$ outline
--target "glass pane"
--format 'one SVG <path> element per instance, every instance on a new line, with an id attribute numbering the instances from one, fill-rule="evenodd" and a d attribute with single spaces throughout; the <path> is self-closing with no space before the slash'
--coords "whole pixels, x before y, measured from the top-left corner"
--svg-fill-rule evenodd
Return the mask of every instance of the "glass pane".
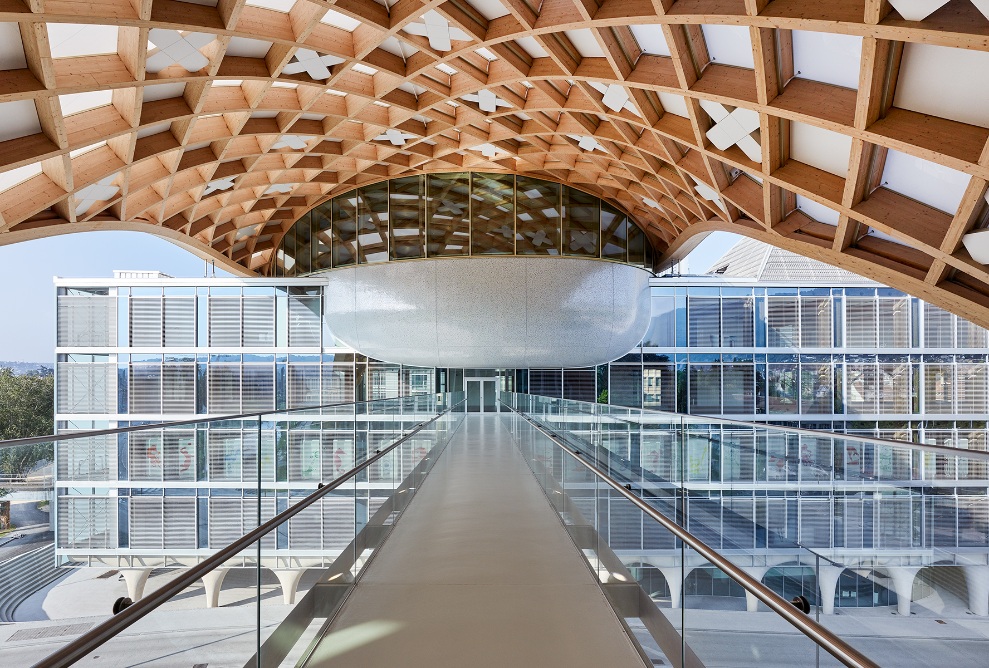
<path id="1" fill-rule="evenodd" d="M 563 239 L 563 254 L 568 255 L 598 257 L 599 253 L 600 233 L 599 225 L 600 221 L 600 201 L 596 197 L 569 187 L 564 187 L 563 192 L 564 226 Z"/>
<path id="2" fill-rule="evenodd" d="M 560 185 L 550 182 L 519 176 L 517 180 L 517 202 L 518 208 L 516 245 L 518 254 L 527 254 L 560 255 Z"/>
<path id="3" fill-rule="evenodd" d="M 316 238 L 316 251 L 313 271 L 325 270 L 332 267 L 331 252 L 331 203 L 326 203 L 311 211 Z"/>
<path id="4" fill-rule="evenodd" d="M 471 250 L 472 254 L 510 254 L 514 252 L 515 227 L 514 175 L 476 174 L 472 174 L 472 187 L 471 191 L 472 207 L 471 217 L 472 223 Z"/>
<path id="5" fill-rule="evenodd" d="M 429 256 L 459 256 L 468 255 L 470 250 L 469 173 L 453 173 L 451 174 L 436 174 L 427 176 L 428 195 L 427 199 L 428 243 L 427 252 Z"/>
<path id="6" fill-rule="evenodd" d="M 296 231 L 294 227 L 286 233 L 283 240 L 284 256 L 284 264 L 283 275 L 287 277 L 291 277 L 296 275 Z"/>
<path id="7" fill-rule="evenodd" d="M 602 258 L 626 262 L 627 254 L 627 217 L 609 204 L 601 203 L 601 232 Z"/>
<path id="8" fill-rule="evenodd" d="M 629 222 L 628 229 L 628 262 L 632 264 L 641 265 L 644 263 L 644 256 L 645 252 L 644 247 L 646 242 L 644 233 L 635 225 Z"/>
<path id="9" fill-rule="evenodd" d="M 296 275 L 304 275 L 311 272 L 312 243 L 311 232 L 310 215 L 306 214 L 295 224 L 296 240 Z"/>
<path id="10" fill-rule="evenodd" d="M 357 195 L 356 191 L 344 196 L 335 198 L 332 202 L 333 225 L 332 230 L 332 248 L 333 268 L 352 265 L 357 262 Z"/>
<path id="11" fill-rule="evenodd" d="M 359 202 L 359 218 L 360 224 L 358 236 L 359 244 L 359 264 L 387 261 L 388 257 L 388 185 L 386 181 L 375 185 L 360 188 L 358 192 Z"/>
<path id="12" fill-rule="evenodd" d="M 390 259 L 421 258 L 425 256 L 424 249 L 425 220 L 424 209 L 423 176 L 414 176 L 391 180 L 389 197 L 390 209 L 391 239 Z"/>

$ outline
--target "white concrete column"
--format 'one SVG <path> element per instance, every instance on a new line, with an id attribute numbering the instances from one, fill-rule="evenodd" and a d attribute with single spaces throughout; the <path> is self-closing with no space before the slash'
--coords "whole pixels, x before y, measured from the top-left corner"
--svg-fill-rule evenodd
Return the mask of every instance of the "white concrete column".
<path id="1" fill-rule="evenodd" d="M 280 584 L 283 595 L 283 601 L 286 605 L 293 604 L 300 580 L 307 569 L 272 569 Z"/>
<path id="2" fill-rule="evenodd" d="M 207 608 L 214 608 L 219 607 L 219 596 L 221 589 L 223 580 L 229 569 L 223 568 L 217 568 L 202 577 L 205 590 Z"/>
<path id="3" fill-rule="evenodd" d="M 127 587 L 128 597 L 132 602 L 136 602 L 143 597 L 144 589 L 151 572 L 150 568 L 124 568 L 119 570 L 124 579 Z"/>
<path id="4" fill-rule="evenodd" d="M 683 582 L 695 567 L 688 567 L 684 569 L 677 567 L 663 567 L 659 569 L 665 578 L 670 591 L 671 607 L 675 609 L 680 608 L 681 602 L 681 596 L 683 588 Z"/>
<path id="5" fill-rule="evenodd" d="M 968 596 L 968 604 L 972 613 L 979 616 L 989 616 L 989 566 L 973 565 L 963 566 Z"/>
<path id="6" fill-rule="evenodd" d="M 823 614 L 833 614 L 834 610 L 834 601 L 836 589 L 840 576 L 844 569 L 840 567 L 827 564 L 821 564 L 817 570 L 817 580 L 821 598 L 821 610 Z"/>
<path id="7" fill-rule="evenodd" d="M 914 579 L 920 568 L 892 567 L 887 569 L 891 578 L 898 601 L 897 608 L 898 615 L 909 617 L 911 608 L 913 587 Z"/>
<path id="8" fill-rule="evenodd" d="M 760 566 L 756 567 L 743 567 L 743 569 L 748 575 L 761 582 L 763 578 L 770 568 L 769 566 Z M 760 601 L 747 590 L 745 591 L 746 605 L 747 612 L 757 612 Z"/>

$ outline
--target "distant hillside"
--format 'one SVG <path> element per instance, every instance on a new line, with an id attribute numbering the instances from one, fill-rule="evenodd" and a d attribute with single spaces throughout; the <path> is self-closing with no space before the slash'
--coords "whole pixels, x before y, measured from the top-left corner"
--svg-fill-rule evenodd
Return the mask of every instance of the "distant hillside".
<path id="1" fill-rule="evenodd" d="M 0 368 L 8 368 L 12 369 L 15 375 L 20 375 L 31 374 L 43 376 L 53 374 L 54 370 L 53 364 L 49 363 L 24 362 L 8 361 L 0 361 Z"/>

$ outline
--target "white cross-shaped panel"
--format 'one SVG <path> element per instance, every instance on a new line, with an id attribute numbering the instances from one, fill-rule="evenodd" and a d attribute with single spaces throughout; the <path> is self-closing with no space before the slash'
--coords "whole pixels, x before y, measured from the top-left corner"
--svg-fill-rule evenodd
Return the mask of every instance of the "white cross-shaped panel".
<path id="1" fill-rule="evenodd" d="M 500 98 L 494 93 L 486 89 L 482 89 L 475 94 L 469 94 L 461 96 L 464 100 L 477 103 L 481 111 L 492 113 L 496 111 L 498 106 L 505 107 L 512 107 L 510 103 Z"/>
<path id="2" fill-rule="evenodd" d="M 696 185 L 695 190 L 702 198 L 715 204 L 726 213 L 727 209 L 717 192 L 709 186 L 693 177 L 691 177 L 694 181 Z"/>
<path id="3" fill-rule="evenodd" d="M 265 190 L 265 194 L 282 193 L 282 194 L 292 191 L 296 184 L 273 184 Z"/>
<path id="4" fill-rule="evenodd" d="M 631 99 L 623 86 L 612 84 L 607 87 L 602 99 L 603 104 L 614 112 L 620 112 Z"/>
<path id="5" fill-rule="evenodd" d="M 295 54 L 293 60 L 283 68 L 283 74 L 294 74 L 305 72 L 314 80 L 327 80 L 330 76 L 329 67 L 344 62 L 342 58 L 329 55 L 322 55 L 312 50 L 301 48 Z"/>
<path id="6" fill-rule="evenodd" d="M 603 152 L 607 152 L 603 145 L 598 142 L 593 136 L 571 135 L 566 135 L 577 142 L 578 147 L 585 151 L 592 152 L 595 150 L 599 150 Z"/>
<path id="7" fill-rule="evenodd" d="M 233 188 L 234 184 L 234 177 L 229 177 L 227 178 L 216 179 L 209 182 L 203 192 L 203 196 L 207 196 L 219 191 L 224 191 Z"/>
<path id="8" fill-rule="evenodd" d="M 313 136 L 303 136 L 287 134 L 285 135 L 281 135 L 277 141 L 272 145 L 272 149 L 287 148 L 295 150 L 302 150 L 306 148 L 307 142 L 314 138 Z"/>
<path id="9" fill-rule="evenodd" d="M 148 52 L 147 71 L 152 72 L 158 72 L 173 64 L 178 64 L 189 72 L 197 72 L 209 64 L 209 60 L 200 52 L 201 48 L 212 42 L 215 38 L 213 34 L 191 32 L 181 33 L 175 30 L 159 28 L 154 28 L 149 31 L 148 39 L 156 48 Z"/>
<path id="10" fill-rule="evenodd" d="M 77 216 L 83 215 L 97 202 L 109 200 L 119 192 L 120 188 L 112 183 L 117 175 L 110 175 L 91 185 L 85 187 L 78 191 L 75 196 L 76 204 L 75 212 Z"/>
<path id="11" fill-rule="evenodd" d="M 508 153 L 490 143 L 487 143 L 472 147 L 472 150 L 480 151 L 482 155 L 490 159 L 495 158 L 499 153 L 506 154 Z"/>
<path id="12" fill-rule="evenodd" d="M 380 141 L 387 141 L 396 146 L 403 146 L 407 140 L 415 138 L 417 136 L 410 133 L 406 133 L 394 128 L 390 128 L 383 133 L 375 137 L 374 139 Z"/>
<path id="13" fill-rule="evenodd" d="M 737 145 L 749 159 L 755 162 L 762 162 L 761 144 L 751 134 L 760 128 L 759 116 L 757 112 L 739 107 L 731 111 L 719 103 L 701 99 L 700 105 L 716 123 L 706 134 L 709 140 L 720 150 L 725 150 L 733 145 Z"/>
<path id="14" fill-rule="evenodd" d="M 402 28 L 406 32 L 413 35 L 424 36 L 428 39 L 430 46 L 437 51 L 444 52 L 453 50 L 451 40 L 464 41 L 469 41 L 470 37 L 467 33 L 457 27 L 451 27 L 447 19 L 434 10 L 430 10 L 421 17 L 422 23 L 411 23 Z"/>

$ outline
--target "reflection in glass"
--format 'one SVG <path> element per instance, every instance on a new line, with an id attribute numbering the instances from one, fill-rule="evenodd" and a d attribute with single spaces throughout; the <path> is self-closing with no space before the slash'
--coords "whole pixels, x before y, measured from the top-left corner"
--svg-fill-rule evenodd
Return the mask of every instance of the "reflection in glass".
<path id="1" fill-rule="evenodd" d="M 334 268 L 352 265 L 357 262 L 357 193 L 354 191 L 344 196 L 332 199 L 332 205 L 333 225 L 332 230 L 332 255 Z"/>
<path id="2" fill-rule="evenodd" d="M 469 202 L 470 179 L 469 174 L 465 173 L 435 174 L 427 175 L 428 191 L 427 203 L 428 239 L 427 251 L 429 256 L 462 256 L 470 254 L 470 225 Z"/>
<path id="3" fill-rule="evenodd" d="M 359 250 L 359 264 L 381 262 L 388 260 L 388 182 L 383 182 L 358 189 L 359 207 L 359 228 L 358 232 Z"/>
<path id="4" fill-rule="evenodd" d="M 310 219 L 310 215 L 306 213 L 295 226 L 296 234 L 296 262 L 297 264 L 296 273 L 300 275 L 311 273 L 312 269 L 312 243 Z"/>
<path id="5" fill-rule="evenodd" d="M 517 176 L 517 219 L 516 254 L 560 255 L 560 188 L 559 184 L 521 176 Z"/>
<path id="6" fill-rule="evenodd" d="M 412 176 L 392 180 L 390 184 L 389 207 L 390 207 L 391 239 L 390 259 L 424 258 L 424 244 L 425 226 L 423 188 L 424 176 Z"/>
<path id="7" fill-rule="evenodd" d="M 564 225 L 563 232 L 563 254 L 570 255 L 592 257 L 598 257 L 600 241 L 600 200 L 590 194 L 568 187 L 564 187 L 563 192 Z"/>
<path id="8" fill-rule="evenodd" d="M 622 261 L 626 261 L 627 253 L 627 217 L 609 204 L 601 203 L 601 258 Z"/>
<path id="9" fill-rule="evenodd" d="M 316 250 L 313 271 L 318 271 L 332 268 L 331 250 L 332 246 L 331 233 L 331 203 L 325 203 L 312 210 L 313 229 L 316 239 Z"/>
<path id="10" fill-rule="evenodd" d="M 514 175 L 480 174 L 474 173 L 472 177 L 472 188 L 471 192 L 472 206 L 471 217 L 472 227 L 471 254 L 510 254 L 514 252 L 515 229 Z"/>
<path id="11" fill-rule="evenodd" d="M 291 277 L 296 275 L 296 228 L 294 227 L 285 234 L 283 245 L 285 253 L 284 258 L 284 276 Z"/>

